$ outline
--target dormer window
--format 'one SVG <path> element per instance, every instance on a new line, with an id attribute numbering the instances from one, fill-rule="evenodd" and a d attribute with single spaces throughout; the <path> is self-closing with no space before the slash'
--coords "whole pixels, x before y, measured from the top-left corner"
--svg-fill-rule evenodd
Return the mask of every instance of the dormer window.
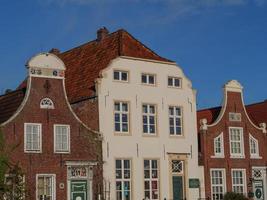
<path id="1" fill-rule="evenodd" d="M 259 153 L 258 140 L 256 139 L 251 135 L 249 136 L 250 152 L 250 157 L 253 158 L 257 158 L 259 157 Z"/>
<path id="2" fill-rule="evenodd" d="M 224 155 L 224 148 L 223 137 L 223 133 L 220 134 L 220 135 L 215 138 L 214 139 L 214 153 L 215 157 L 223 157 Z"/>
<path id="3" fill-rule="evenodd" d="M 128 72 L 124 71 L 116 70 L 114 70 L 113 75 L 113 79 L 116 81 L 128 82 Z"/>
<path id="4" fill-rule="evenodd" d="M 53 101 L 49 98 L 45 98 L 41 100 L 40 104 L 40 108 L 43 109 L 54 109 L 54 105 Z"/>

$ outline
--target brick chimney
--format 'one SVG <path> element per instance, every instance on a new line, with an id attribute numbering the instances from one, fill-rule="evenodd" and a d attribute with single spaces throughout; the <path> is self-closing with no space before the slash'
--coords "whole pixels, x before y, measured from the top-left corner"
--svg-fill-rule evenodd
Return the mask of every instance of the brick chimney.
<path id="1" fill-rule="evenodd" d="M 60 54 L 60 50 L 56 48 L 53 48 L 48 52 L 56 55 L 59 55 Z"/>
<path id="2" fill-rule="evenodd" d="M 100 28 L 97 32 L 97 40 L 100 41 L 104 39 L 109 33 L 108 29 L 105 27 Z"/>

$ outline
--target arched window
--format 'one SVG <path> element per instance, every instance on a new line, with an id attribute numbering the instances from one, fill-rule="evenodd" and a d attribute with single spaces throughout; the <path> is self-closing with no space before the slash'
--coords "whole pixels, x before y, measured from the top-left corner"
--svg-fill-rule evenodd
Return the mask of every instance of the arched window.
<path id="1" fill-rule="evenodd" d="M 52 100 L 48 98 L 45 98 L 41 100 L 40 104 L 40 108 L 43 109 L 54 109 L 54 104 Z"/>

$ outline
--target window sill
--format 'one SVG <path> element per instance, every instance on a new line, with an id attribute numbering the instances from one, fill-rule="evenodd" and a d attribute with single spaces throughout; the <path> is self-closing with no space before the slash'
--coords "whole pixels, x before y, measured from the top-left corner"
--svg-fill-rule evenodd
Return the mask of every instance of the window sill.
<path id="1" fill-rule="evenodd" d="M 243 155 L 235 155 L 237 156 L 231 155 L 230 158 L 233 159 L 244 159 L 246 157 Z"/>
<path id="2" fill-rule="evenodd" d="M 43 152 L 41 151 L 36 151 L 24 150 L 24 153 L 32 154 L 30 153 L 35 154 L 39 154 Z"/>
<path id="3" fill-rule="evenodd" d="M 158 135 L 156 134 L 151 134 L 143 133 L 143 135 L 141 136 L 146 137 L 158 137 Z"/>
<path id="4" fill-rule="evenodd" d="M 70 154 L 70 151 L 66 152 L 55 151 L 54 153 L 57 154 Z"/>
<path id="5" fill-rule="evenodd" d="M 250 156 L 251 159 L 262 159 L 262 157 L 260 156 Z"/>
<path id="6" fill-rule="evenodd" d="M 226 158 L 225 157 L 224 155 L 214 155 L 210 157 L 213 158 L 220 158 L 218 159 L 222 158 Z"/>
<path id="7" fill-rule="evenodd" d="M 115 132 L 114 135 L 117 136 L 130 136 L 132 135 L 128 132 Z"/>

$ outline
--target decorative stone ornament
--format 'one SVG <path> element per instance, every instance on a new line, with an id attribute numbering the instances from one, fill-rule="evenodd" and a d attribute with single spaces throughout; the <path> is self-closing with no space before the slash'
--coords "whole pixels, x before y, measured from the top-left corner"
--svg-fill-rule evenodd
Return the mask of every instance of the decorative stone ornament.
<path id="1" fill-rule="evenodd" d="M 28 61 L 26 65 L 29 70 L 29 76 L 45 77 L 54 78 L 64 78 L 65 74 L 65 66 L 61 59 L 56 56 L 56 55 L 49 53 L 42 53 L 33 57 Z"/>
<path id="2" fill-rule="evenodd" d="M 259 125 L 263 132 L 263 133 L 267 133 L 266 127 L 267 129 L 266 124 L 267 123 L 260 123 Z"/>
<path id="3" fill-rule="evenodd" d="M 200 129 L 201 130 L 202 130 L 206 131 L 208 128 L 207 123 L 207 119 L 201 119 L 200 122 L 200 126 L 201 124 Z"/>

